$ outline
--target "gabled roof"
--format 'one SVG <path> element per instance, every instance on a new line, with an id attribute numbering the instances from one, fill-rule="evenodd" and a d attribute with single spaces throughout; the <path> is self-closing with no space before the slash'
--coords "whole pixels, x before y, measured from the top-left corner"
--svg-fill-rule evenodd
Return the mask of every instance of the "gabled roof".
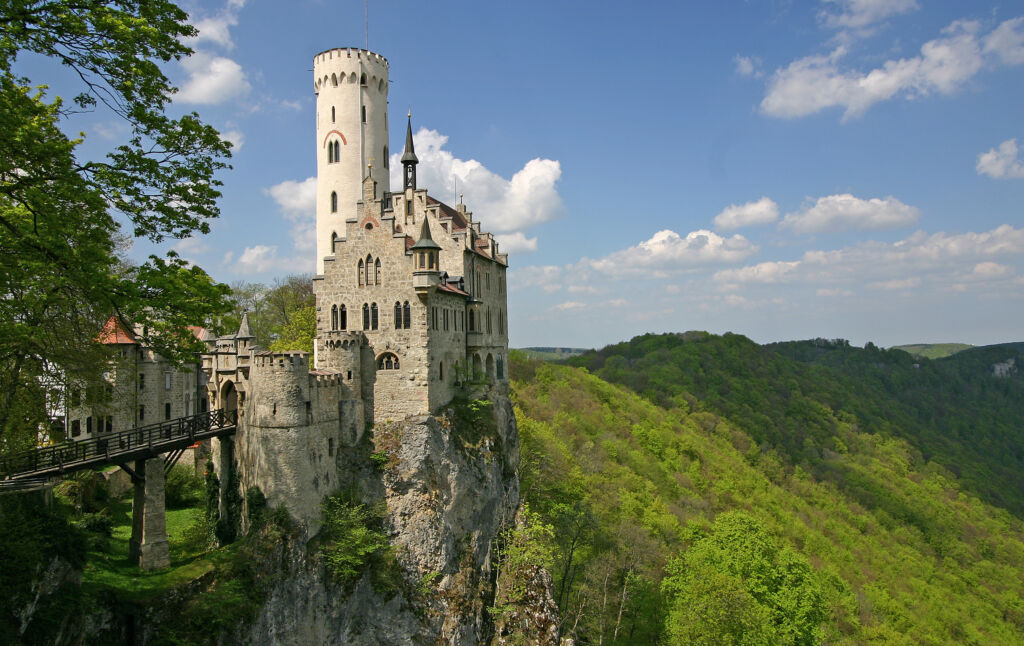
<path id="1" fill-rule="evenodd" d="M 138 344 L 135 336 L 118 316 L 112 315 L 106 322 L 95 339 L 100 343 L 105 344 Z"/>
<path id="2" fill-rule="evenodd" d="M 427 195 L 427 205 L 438 205 L 442 213 L 442 217 L 451 217 L 454 231 L 464 229 L 468 226 L 468 221 L 463 213 L 429 195 Z"/>

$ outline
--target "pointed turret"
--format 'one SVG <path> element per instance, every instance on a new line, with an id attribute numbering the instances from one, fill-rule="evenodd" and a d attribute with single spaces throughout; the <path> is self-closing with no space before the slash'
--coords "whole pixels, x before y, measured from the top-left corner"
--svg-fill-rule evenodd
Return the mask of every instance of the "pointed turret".
<path id="1" fill-rule="evenodd" d="M 244 311 L 242 317 L 239 329 L 236 335 L 235 334 L 236 339 L 251 339 L 255 336 L 251 333 L 248 320 L 247 311 Z"/>
<path id="2" fill-rule="evenodd" d="M 416 189 L 416 166 L 418 163 L 418 159 L 415 153 L 411 125 L 411 112 L 406 116 L 408 117 L 405 147 L 401 160 L 404 168 L 404 183 L 403 188 L 408 189 Z"/>
<path id="3" fill-rule="evenodd" d="M 439 253 L 442 248 L 431 236 L 428 217 L 424 214 L 419 239 L 412 247 L 414 267 L 413 278 L 413 285 L 419 295 L 426 296 L 438 283 L 440 274 L 439 259 Z"/>

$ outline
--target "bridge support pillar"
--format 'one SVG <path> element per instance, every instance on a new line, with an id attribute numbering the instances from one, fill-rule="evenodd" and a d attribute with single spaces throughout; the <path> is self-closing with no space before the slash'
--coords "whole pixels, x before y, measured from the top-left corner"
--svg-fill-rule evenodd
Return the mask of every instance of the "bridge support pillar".
<path id="1" fill-rule="evenodd" d="M 166 530 L 164 461 L 161 457 L 151 459 L 135 461 L 135 469 L 141 479 L 134 482 L 132 532 L 129 547 L 129 558 L 138 564 L 142 570 L 154 570 L 170 566 L 169 549 Z"/>

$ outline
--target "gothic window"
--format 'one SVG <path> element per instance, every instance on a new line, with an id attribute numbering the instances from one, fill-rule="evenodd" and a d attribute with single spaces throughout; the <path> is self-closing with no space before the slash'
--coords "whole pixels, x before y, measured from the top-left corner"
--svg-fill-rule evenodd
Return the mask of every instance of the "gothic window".
<path id="1" fill-rule="evenodd" d="M 376 330 L 378 329 L 378 308 L 376 303 L 372 303 L 371 308 L 371 329 Z"/>
<path id="2" fill-rule="evenodd" d="M 336 192 L 332 191 L 330 198 L 330 210 L 332 213 L 336 213 L 338 209 L 338 197 Z"/>
<path id="3" fill-rule="evenodd" d="M 474 310 L 469 310 L 469 331 L 476 331 L 475 318 L 475 314 Z"/>
<path id="4" fill-rule="evenodd" d="M 169 403 L 165 403 L 164 411 L 165 413 L 165 420 L 167 420 L 171 419 L 171 404 Z"/>
<path id="5" fill-rule="evenodd" d="M 402 329 L 402 313 L 401 306 L 400 302 L 396 301 L 394 307 L 394 321 L 395 329 Z"/>
<path id="6" fill-rule="evenodd" d="M 336 140 L 333 144 L 334 150 L 334 161 L 336 162 L 340 161 L 340 142 Z"/>
<path id="7" fill-rule="evenodd" d="M 378 370 L 397 370 L 400 368 L 399 359 L 395 354 L 389 352 L 381 355 L 378 360 Z"/>
<path id="8" fill-rule="evenodd" d="M 357 278 L 358 276 L 358 286 L 364 286 L 364 280 L 365 264 L 364 260 L 360 259 L 358 267 Z"/>
<path id="9" fill-rule="evenodd" d="M 375 284 L 381 284 L 381 263 L 379 258 L 375 260 L 375 281 L 374 279 Z"/>
<path id="10" fill-rule="evenodd" d="M 333 305 L 331 312 L 331 330 L 339 330 L 338 305 Z"/>
<path id="11" fill-rule="evenodd" d="M 331 239 L 331 252 L 332 254 L 336 252 L 336 245 L 338 240 L 338 236 L 336 232 L 332 232 Z"/>
<path id="12" fill-rule="evenodd" d="M 338 83 L 338 79 L 336 74 L 332 74 L 331 77 L 332 86 L 337 87 Z"/>
<path id="13" fill-rule="evenodd" d="M 333 105 L 331 108 L 331 120 L 333 124 L 335 121 L 335 108 Z"/>
<path id="14" fill-rule="evenodd" d="M 339 328 L 337 329 L 344 330 L 347 328 L 347 314 L 346 305 L 342 304 L 339 311 Z"/>
<path id="15" fill-rule="evenodd" d="M 371 285 L 372 266 L 373 262 L 371 255 L 367 255 L 365 262 L 365 285 Z"/>
<path id="16" fill-rule="evenodd" d="M 488 308 L 486 312 L 486 329 L 488 334 L 492 333 L 492 321 L 491 310 Z"/>
<path id="17" fill-rule="evenodd" d="M 403 327 L 408 330 L 411 326 L 411 314 L 410 305 L 408 301 L 403 302 Z"/>
<path id="18" fill-rule="evenodd" d="M 335 159 L 334 158 L 334 152 L 333 143 L 328 142 L 327 150 L 328 154 L 328 163 L 334 163 Z"/>
<path id="19" fill-rule="evenodd" d="M 370 327 L 370 314 L 369 305 L 366 303 L 364 303 L 362 309 L 362 324 L 363 330 L 368 330 Z"/>
<path id="20" fill-rule="evenodd" d="M 365 86 L 367 85 L 367 78 L 365 73 L 361 75 L 360 80 L 360 85 Z"/>

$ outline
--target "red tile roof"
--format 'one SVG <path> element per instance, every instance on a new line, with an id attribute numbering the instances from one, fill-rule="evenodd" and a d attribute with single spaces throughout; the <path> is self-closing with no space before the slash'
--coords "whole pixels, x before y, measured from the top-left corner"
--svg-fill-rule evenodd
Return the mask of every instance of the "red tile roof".
<path id="1" fill-rule="evenodd" d="M 136 344 L 137 341 L 134 335 L 118 316 L 111 316 L 104 325 L 97 337 L 97 341 L 103 344 Z"/>
<path id="2" fill-rule="evenodd" d="M 465 296 L 469 296 L 468 293 L 452 285 L 447 284 L 443 283 L 439 283 L 437 286 L 439 290 Z"/>
<path id="3" fill-rule="evenodd" d="M 428 195 L 428 204 L 432 205 L 434 204 L 439 205 L 443 217 L 448 217 L 452 218 L 454 230 L 465 229 L 468 225 L 468 221 L 464 215 L 457 210 L 442 202 Z"/>

